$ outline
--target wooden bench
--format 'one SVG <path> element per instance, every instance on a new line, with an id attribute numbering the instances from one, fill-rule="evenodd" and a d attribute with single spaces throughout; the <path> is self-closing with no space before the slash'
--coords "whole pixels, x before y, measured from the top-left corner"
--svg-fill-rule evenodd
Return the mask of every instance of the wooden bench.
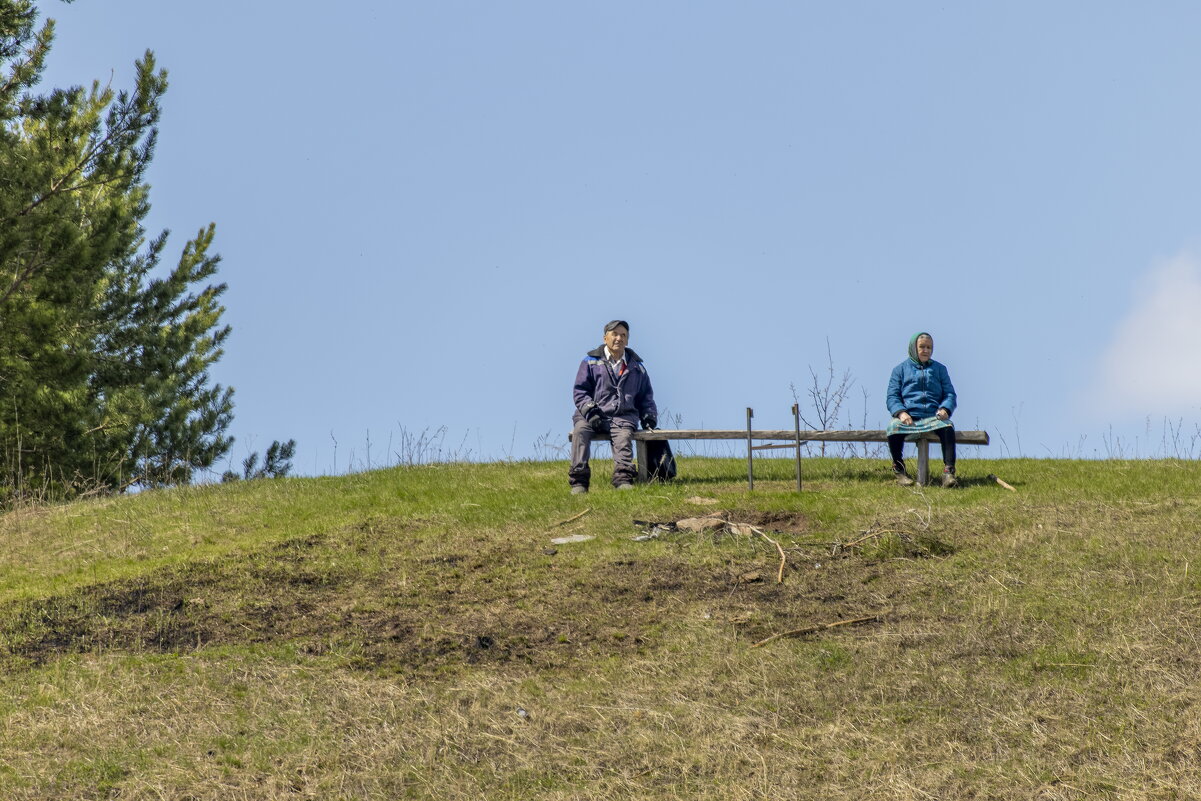
<path id="1" fill-rule="evenodd" d="M 798 491 L 801 485 L 801 443 L 809 442 L 887 442 L 886 432 L 881 430 L 753 430 L 749 428 L 745 430 L 640 430 L 634 433 L 639 481 L 648 481 L 646 467 L 648 463 L 646 442 L 668 440 L 741 440 L 747 442 L 748 485 L 753 489 L 753 453 L 757 450 L 776 448 L 796 448 Z M 918 458 L 918 483 L 925 485 L 929 480 L 929 444 L 939 440 L 935 433 L 926 433 L 917 440 Z M 956 430 L 956 444 L 989 445 L 989 436 L 985 430 Z M 772 444 L 754 445 L 755 441 L 776 441 Z"/>

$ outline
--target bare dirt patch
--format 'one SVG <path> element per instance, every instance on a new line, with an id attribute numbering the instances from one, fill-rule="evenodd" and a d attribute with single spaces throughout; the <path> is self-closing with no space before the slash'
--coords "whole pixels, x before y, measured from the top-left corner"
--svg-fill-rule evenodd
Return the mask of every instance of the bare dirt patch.
<path id="1" fill-rule="evenodd" d="M 775 583 L 777 560 L 766 548 L 731 547 L 724 565 L 697 565 L 687 553 L 651 555 L 632 550 L 628 558 L 586 563 L 499 542 L 472 552 L 397 555 L 373 572 L 339 567 L 338 551 L 356 544 L 302 537 L 253 556 L 161 571 L 138 581 L 93 586 L 70 595 L 0 609 L 0 657 L 42 663 L 67 653 L 118 651 L 185 652 L 216 645 L 288 643 L 312 655 L 339 652 L 364 669 L 414 675 L 445 671 L 459 665 L 561 666 L 579 658 L 656 648 L 663 627 L 684 618 L 732 625 L 731 636 L 758 639 L 789 628 L 876 613 L 887 591 L 876 568 L 851 558 L 817 561 L 791 554 L 783 583 Z M 731 514 L 730 519 L 774 531 L 803 531 L 807 521 L 798 516 L 752 512 Z"/>
<path id="2" fill-rule="evenodd" d="M 808 519 L 800 513 L 780 511 L 765 512 L 750 510 L 734 510 L 727 513 L 726 518 L 729 522 L 748 524 L 769 532 L 795 534 L 807 533 L 810 528 Z"/>
<path id="3" fill-rule="evenodd" d="M 799 534 L 808 532 L 810 528 L 809 521 L 803 514 L 783 511 L 725 510 L 701 516 L 686 515 L 678 520 L 664 520 L 660 521 L 634 520 L 634 525 L 648 530 L 658 527 L 662 530 L 684 529 L 692 531 L 717 530 L 722 529 L 724 523 L 749 525 L 771 534 Z"/>

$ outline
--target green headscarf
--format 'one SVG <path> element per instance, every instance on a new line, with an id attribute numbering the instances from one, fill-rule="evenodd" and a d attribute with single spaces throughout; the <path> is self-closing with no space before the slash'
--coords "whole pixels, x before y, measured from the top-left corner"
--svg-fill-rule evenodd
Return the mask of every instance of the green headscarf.
<path id="1" fill-rule="evenodd" d="M 918 365 L 924 367 L 929 365 L 929 362 L 922 362 L 918 359 L 917 348 L 917 341 L 922 337 L 928 337 L 933 344 L 933 337 L 927 332 L 921 331 L 913 335 L 909 341 L 908 350 L 909 358 Z"/>

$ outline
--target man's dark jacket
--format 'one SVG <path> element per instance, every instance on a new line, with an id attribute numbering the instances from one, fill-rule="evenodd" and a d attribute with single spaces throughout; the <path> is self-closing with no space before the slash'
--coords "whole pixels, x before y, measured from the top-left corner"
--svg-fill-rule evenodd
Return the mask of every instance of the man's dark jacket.
<path id="1" fill-rule="evenodd" d="M 579 421 L 592 403 L 597 405 L 606 419 L 626 421 L 636 428 L 640 420 L 648 415 L 658 416 L 650 378 L 642 361 L 632 349 L 625 349 L 626 371 L 616 380 L 605 360 L 605 349 L 603 345 L 589 352 L 579 367 L 573 389 L 573 398 L 576 410 L 572 421 Z"/>

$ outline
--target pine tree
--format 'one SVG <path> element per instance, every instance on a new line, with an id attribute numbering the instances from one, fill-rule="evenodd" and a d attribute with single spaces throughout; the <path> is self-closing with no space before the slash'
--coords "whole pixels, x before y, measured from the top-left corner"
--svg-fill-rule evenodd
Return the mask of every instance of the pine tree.
<path id="1" fill-rule="evenodd" d="M 176 266 L 160 278 L 159 262 L 167 246 L 167 231 L 148 241 L 142 223 L 149 210 L 149 188 L 143 177 L 153 155 L 166 76 L 149 51 L 137 62 L 135 88 L 119 92 L 99 84 L 35 92 L 53 37 L 53 20 L 38 25 L 38 12 L 32 0 L 0 0 L 0 491 L 59 495 L 185 483 L 225 455 L 233 441 L 224 434 L 232 418 L 232 390 L 210 382 L 208 370 L 219 358 L 230 328 L 221 324 L 223 284 L 204 284 L 216 273 L 219 257 L 209 252 L 215 231 L 210 224 L 185 246 Z"/>
<path id="2" fill-rule="evenodd" d="M 222 482 L 228 482 L 237 481 L 242 479 L 251 480 L 267 478 L 283 478 L 289 474 L 293 466 L 291 461 L 294 456 L 296 445 L 295 440 L 289 440 L 285 443 L 275 440 L 268 449 L 260 467 L 258 452 L 251 453 L 243 462 L 243 475 L 239 476 L 235 471 L 228 470 L 223 473 Z"/>

